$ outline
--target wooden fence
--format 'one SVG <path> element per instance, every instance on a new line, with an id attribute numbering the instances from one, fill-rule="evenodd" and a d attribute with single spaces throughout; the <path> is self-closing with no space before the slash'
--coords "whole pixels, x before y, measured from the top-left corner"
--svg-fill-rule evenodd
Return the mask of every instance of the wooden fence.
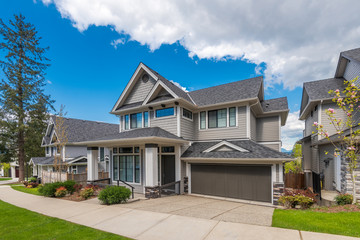
<path id="1" fill-rule="evenodd" d="M 305 182 L 304 173 L 286 173 L 285 176 L 285 187 L 288 188 L 301 189 L 305 188 Z"/>
<path id="2" fill-rule="evenodd" d="M 67 173 L 51 172 L 43 171 L 42 174 L 42 184 L 62 181 L 72 180 L 80 184 L 86 184 L 87 182 L 87 173 L 75 174 L 71 173 Z M 107 172 L 99 172 L 98 174 L 98 178 L 101 179 L 107 178 L 109 177 L 109 173 Z"/>

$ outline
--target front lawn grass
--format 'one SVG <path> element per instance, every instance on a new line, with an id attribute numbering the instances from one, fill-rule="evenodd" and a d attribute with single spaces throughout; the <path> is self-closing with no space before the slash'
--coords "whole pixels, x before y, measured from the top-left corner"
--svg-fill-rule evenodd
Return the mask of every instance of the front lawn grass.
<path id="1" fill-rule="evenodd" d="M 310 210 L 285 210 L 275 209 L 273 216 L 272 226 L 276 227 L 292 229 L 308 231 L 325 233 L 343 235 L 347 236 L 360 237 L 360 212 L 341 212 L 335 213 L 317 212 Z"/>
<path id="2" fill-rule="evenodd" d="M 3 181 L 12 180 L 12 178 L 6 178 L 0 177 L 0 181 Z"/>
<path id="3" fill-rule="evenodd" d="M 25 209 L 14 206 L 0 200 L 0 238 L 5 240 L 9 239 L 10 240 L 15 239 L 19 240 L 58 239 L 56 240 L 65 239 L 77 239 L 81 240 L 92 239 L 117 239 L 122 240 L 129 239 L 124 237 L 76 224 L 59 219 L 42 215 Z"/>
<path id="4" fill-rule="evenodd" d="M 40 195 L 38 196 L 42 195 L 38 192 L 38 188 L 26 188 L 26 187 L 22 185 L 20 186 L 11 186 L 12 189 L 26 193 L 32 194 L 35 195 Z"/>

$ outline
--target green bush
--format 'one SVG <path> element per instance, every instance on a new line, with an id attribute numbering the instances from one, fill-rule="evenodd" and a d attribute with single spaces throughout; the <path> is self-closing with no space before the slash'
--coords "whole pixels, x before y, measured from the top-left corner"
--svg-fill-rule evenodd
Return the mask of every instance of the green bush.
<path id="1" fill-rule="evenodd" d="M 103 204 L 109 205 L 113 204 L 124 203 L 130 198 L 131 194 L 130 188 L 129 190 L 128 188 L 121 186 L 109 186 L 101 191 L 99 194 L 98 198 L 102 203 Z"/>
<path id="2" fill-rule="evenodd" d="M 31 182 L 37 182 L 37 178 L 33 177 L 32 177 L 28 180 Z"/>
<path id="3" fill-rule="evenodd" d="M 80 192 L 80 196 L 85 199 L 87 199 L 94 195 L 94 189 L 92 188 L 85 188 Z"/>
<path id="4" fill-rule="evenodd" d="M 315 198 L 316 194 L 315 194 L 309 190 L 290 190 L 286 189 L 284 193 L 279 199 L 279 203 L 287 208 L 294 208 L 298 205 L 300 205 L 301 209 L 307 209 L 311 207 L 316 201 Z"/>
<path id="5" fill-rule="evenodd" d="M 55 197 L 55 195 L 56 189 L 58 189 L 60 187 L 64 187 L 67 189 L 68 193 L 73 194 L 73 193 L 75 190 L 74 185 L 77 184 L 73 181 L 64 181 L 66 182 L 61 182 L 47 183 L 40 187 L 39 189 L 39 193 L 44 196 L 49 197 Z"/>
<path id="6" fill-rule="evenodd" d="M 341 194 L 337 195 L 334 199 L 336 201 L 337 205 L 341 205 L 352 204 L 353 200 L 353 196 L 350 194 Z"/>

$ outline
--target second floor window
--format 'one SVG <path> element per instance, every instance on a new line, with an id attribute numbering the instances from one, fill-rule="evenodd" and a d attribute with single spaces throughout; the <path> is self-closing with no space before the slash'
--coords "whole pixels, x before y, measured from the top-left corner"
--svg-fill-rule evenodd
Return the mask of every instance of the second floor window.
<path id="1" fill-rule="evenodd" d="M 148 127 L 148 112 L 144 112 L 144 127 Z"/>
<path id="2" fill-rule="evenodd" d="M 205 129 L 206 127 L 206 112 L 204 111 L 202 112 L 200 112 L 200 129 Z"/>
<path id="3" fill-rule="evenodd" d="M 169 116 L 173 116 L 175 112 L 174 111 L 174 107 L 170 107 L 172 108 L 168 108 L 160 109 L 156 110 L 155 113 L 156 118 L 164 117 Z"/>
<path id="4" fill-rule="evenodd" d="M 230 109 L 229 107 L 229 126 L 231 127 L 236 126 L 236 109 L 235 107 L 231 107 Z"/>
<path id="5" fill-rule="evenodd" d="M 125 115 L 125 130 L 128 130 L 129 128 L 129 115 Z"/>
<path id="6" fill-rule="evenodd" d="M 100 147 L 100 161 L 103 162 L 105 160 L 104 147 Z"/>
<path id="7" fill-rule="evenodd" d="M 142 113 L 135 113 L 137 114 L 132 114 L 130 115 L 131 123 L 131 129 L 140 128 L 142 127 Z"/>
<path id="8" fill-rule="evenodd" d="M 183 109 L 183 115 L 185 118 L 192 119 L 193 118 L 192 113 L 192 112 L 184 108 Z"/>
<path id="9" fill-rule="evenodd" d="M 227 108 L 223 109 L 208 111 L 208 127 L 211 128 L 217 128 L 226 127 L 227 125 L 227 109 L 225 109 Z"/>

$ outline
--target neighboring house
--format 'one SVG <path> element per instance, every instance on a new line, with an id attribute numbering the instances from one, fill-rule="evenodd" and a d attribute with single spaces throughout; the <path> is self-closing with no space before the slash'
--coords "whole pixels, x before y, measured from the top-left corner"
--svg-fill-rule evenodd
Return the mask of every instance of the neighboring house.
<path id="1" fill-rule="evenodd" d="M 10 170 L 9 168 L 8 173 L 5 173 L 5 172 L 4 168 L 0 166 L 0 176 L 4 177 L 5 175 L 9 177 L 16 178 L 20 177 L 19 176 L 19 165 L 14 161 L 12 162 L 10 162 Z"/>
<path id="2" fill-rule="evenodd" d="M 62 160 L 65 164 L 67 168 L 67 172 L 78 174 L 87 172 L 87 147 L 84 145 L 74 145 L 75 142 L 86 141 L 86 140 L 111 135 L 119 131 L 119 126 L 116 124 L 112 124 L 100 122 L 83 120 L 68 118 L 64 118 L 63 126 L 67 134 L 67 142 L 63 149 L 63 159 L 58 159 L 57 161 Z M 45 152 L 45 157 L 31 157 L 30 162 L 33 166 L 33 176 L 41 177 L 42 171 L 54 171 L 55 160 L 55 156 L 60 156 L 59 149 L 56 148 L 55 143 L 57 140 L 57 135 L 55 125 L 57 116 L 51 116 L 49 120 L 46 132 L 42 142 L 42 146 Z M 110 165 L 109 160 L 109 154 L 108 149 L 100 148 L 98 159 L 99 163 L 99 171 L 109 172 Z"/>
<path id="3" fill-rule="evenodd" d="M 281 153 L 281 126 L 285 125 L 289 110 L 286 97 L 268 100 L 264 100 L 264 85 L 262 76 L 190 92 L 186 92 L 141 62 L 111 112 L 120 118 L 120 131 L 112 135 L 79 141 L 76 145 L 88 146 L 87 156 L 88 166 L 88 180 L 98 180 L 98 155 L 101 148 L 109 149 L 110 159 L 110 174 L 113 181 L 122 180 L 135 187 L 135 191 L 149 195 L 157 193 L 158 186 L 177 181 L 181 182 L 181 193 L 186 189 L 189 193 L 267 202 L 276 204 L 280 189 L 283 185 L 283 162 L 291 160 L 289 155 Z"/>
<path id="4" fill-rule="evenodd" d="M 351 80 L 360 75 L 360 48 L 340 53 L 338 64 L 334 78 L 327 79 L 309 82 L 305 82 L 303 86 L 303 91 L 300 114 L 300 120 L 305 120 L 304 138 L 301 140 L 303 148 L 303 169 L 305 173 L 306 185 L 313 188 L 319 192 L 321 187 L 326 190 L 336 190 L 340 192 L 352 192 L 352 183 L 346 166 L 346 162 L 339 157 L 334 157 L 334 146 L 322 137 L 317 135 L 316 129 L 313 125 L 315 121 L 323 125 L 325 130 L 328 130 L 329 135 L 335 137 L 336 130 L 330 122 L 326 113 L 327 109 L 331 108 L 335 109 L 337 118 L 347 119 L 345 113 L 337 107 L 336 103 L 332 102 L 333 95 L 328 94 L 329 90 L 334 90 L 338 89 L 342 91 L 345 87 L 344 80 Z M 357 174 L 358 178 L 359 188 L 360 191 L 360 175 Z M 326 150 L 330 154 L 325 154 Z"/>

